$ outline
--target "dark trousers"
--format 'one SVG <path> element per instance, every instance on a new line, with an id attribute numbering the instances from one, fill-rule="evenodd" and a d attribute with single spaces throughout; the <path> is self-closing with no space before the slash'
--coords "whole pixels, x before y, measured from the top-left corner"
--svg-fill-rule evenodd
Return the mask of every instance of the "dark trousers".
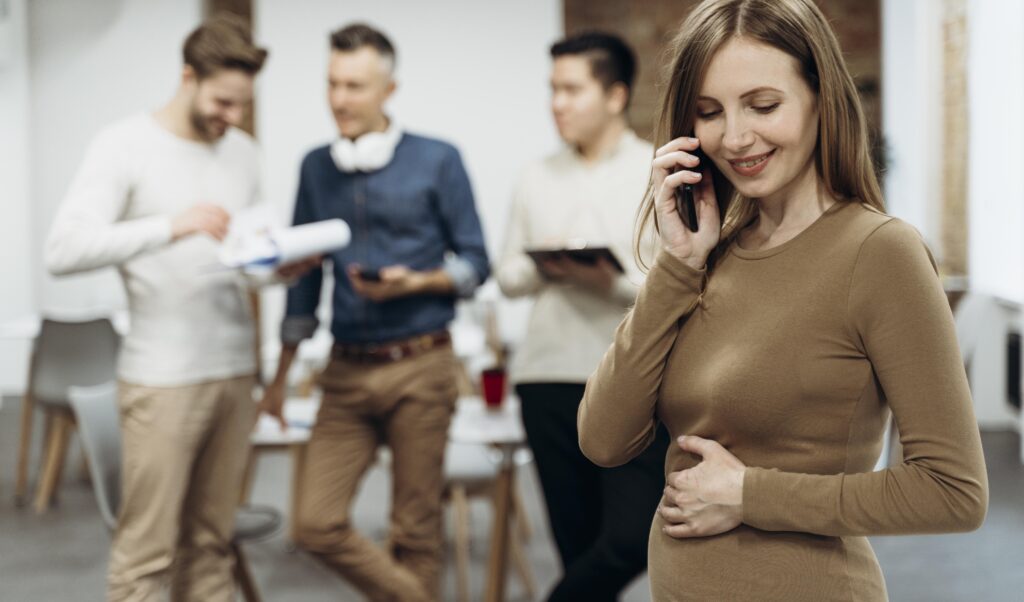
<path id="1" fill-rule="evenodd" d="M 546 503 L 551 530 L 565 571 L 549 596 L 550 601 L 614 601 L 629 583 L 646 569 L 648 536 L 652 520 L 665 486 L 664 465 L 669 436 L 661 425 L 651 446 L 631 462 L 616 468 L 600 468 L 589 461 L 579 449 L 576 416 L 585 388 L 584 384 L 533 383 L 517 385 L 527 438 L 532 450 Z"/>

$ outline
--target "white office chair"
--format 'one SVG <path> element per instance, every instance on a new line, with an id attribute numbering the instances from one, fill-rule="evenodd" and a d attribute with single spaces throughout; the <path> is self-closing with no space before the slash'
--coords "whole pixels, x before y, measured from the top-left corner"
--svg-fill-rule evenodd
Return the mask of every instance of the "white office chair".
<path id="1" fill-rule="evenodd" d="M 20 505 L 25 499 L 28 486 L 28 466 L 35 409 L 43 409 L 46 421 L 44 452 L 35 502 L 36 513 L 45 512 L 53 498 L 62 473 L 68 445 L 75 428 L 75 423 L 68 404 L 68 387 L 96 385 L 114 379 L 120 337 L 108 318 L 79 322 L 70 322 L 44 319 L 33 345 L 26 391 L 23 400 L 19 453 L 17 463 L 16 500 Z"/>
<path id="2" fill-rule="evenodd" d="M 967 293 L 958 304 L 956 314 L 956 330 L 973 397 L 981 419 L 1001 419 L 1005 416 L 1012 419 L 1019 432 L 1024 436 L 1024 412 L 1020 412 L 1015 417 L 1007 402 L 1007 351 L 1008 335 L 1012 332 L 1020 332 L 1022 326 L 1021 309 L 1019 305 L 985 294 Z M 1024 463 L 1024 440 L 1021 449 L 1021 462 Z"/>
<path id="3" fill-rule="evenodd" d="M 491 497 L 498 470 L 498 460 L 493 449 L 481 444 L 450 442 L 446 450 L 444 470 L 446 497 L 452 506 L 454 517 L 457 602 L 469 602 L 470 517 L 469 497 Z M 532 536 L 532 530 L 527 518 L 520 494 L 516 490 L 512 510 L 515 532 L 511 538 L 510 557 L 515 571 L 524 587 L 528 599 L 535 599 L 537 590 L 533 573 L 523 548 L 524 543 Z M 520 450 L 515 457 L 517 466 L 532 462 L 532 456 L 527 450 Z"/>

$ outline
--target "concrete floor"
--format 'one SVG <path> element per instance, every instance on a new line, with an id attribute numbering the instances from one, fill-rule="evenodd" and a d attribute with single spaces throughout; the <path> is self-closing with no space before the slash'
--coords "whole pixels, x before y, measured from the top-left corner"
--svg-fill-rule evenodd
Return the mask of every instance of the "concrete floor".
<path id="1" fill-rule="evenodd" d="M 1024 601 L 1024 467 L 1017 461 L 1019 440 L 1017 433 L 993 432 L 983 434 L 991 486 L 991 504 L 986 524 L 976 533 L 958 535 L 872 538 L 885 577 L 892 601 Z M 0 602 L 102 600 L 109 538 L 97 511 L 90 487 L 80 479 L 76 449 L 61 487 L 59 504 L 41 518 L 27 508 L 14 508 L 12 498 L 20 403 L 8 397 L 0 408 L 0 458 L 8 459 L 0 466 Z M 264 598 L 267 602 L 360 600 L 359 596 L 339 578 L 307 556 L 289 549 L 282 533 L 267 540 L 247 545 L 250 562 Z M 555 582 L 559 569 L 541 507 L 540 493 L 532 470 L 521 471 L 520 487 L 536 531 L 526 550 L 542 594 Z M 384 538 L 388 501 L 388 479 L 385 472 L 376 468 L 369 474 L 355 508 L 355 522 L 373 536 Z M 288 492 L 289 462 L 286 455 L 264 455 L 254 487 L 253 501 L 285 509 Z M 482 599 L 490 516 L 488 503 L 476 501 L 472 510 L 472 600 Z M 636 580 L 621 600 L 628 602 L 650 600 L 646 578 Z M 443 597 L 454 600 L 454 563 L 447 562 Z M 519 582 L 510 575 L 509 602 L 529 600 Z"/>

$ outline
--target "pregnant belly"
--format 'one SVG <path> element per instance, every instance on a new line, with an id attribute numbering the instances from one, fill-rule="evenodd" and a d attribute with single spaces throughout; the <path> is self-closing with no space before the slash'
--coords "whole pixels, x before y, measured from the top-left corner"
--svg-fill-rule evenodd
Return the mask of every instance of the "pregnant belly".
<path id="1" fill-rule="evenodd" d="M 882 575 L 867 540 L 860 537 L 828 537 L 802 533 L 761 531 L 743 525 L 720 536 L 677 540 L 662 533 L 663 520 L 656 515 L 650 535 L 649 552 L 649 573 L 653 597 L 656 602 L 713 600 L 814 601 L 883 601 L 887 599 Z"/>

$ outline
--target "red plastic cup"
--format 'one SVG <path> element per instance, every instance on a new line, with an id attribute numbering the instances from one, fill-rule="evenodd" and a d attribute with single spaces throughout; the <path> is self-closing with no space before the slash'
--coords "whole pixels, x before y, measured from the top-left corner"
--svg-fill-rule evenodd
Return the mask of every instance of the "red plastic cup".
<path id="1" fill-rule="evenodd" d="M 489 410 L 495 411 L 500 409 L 504 400 L 506 385 L 506 371 L 502 368 L 490 368 L 482 371 L 481 376 L 481 386 L 485 407 Z"/>

